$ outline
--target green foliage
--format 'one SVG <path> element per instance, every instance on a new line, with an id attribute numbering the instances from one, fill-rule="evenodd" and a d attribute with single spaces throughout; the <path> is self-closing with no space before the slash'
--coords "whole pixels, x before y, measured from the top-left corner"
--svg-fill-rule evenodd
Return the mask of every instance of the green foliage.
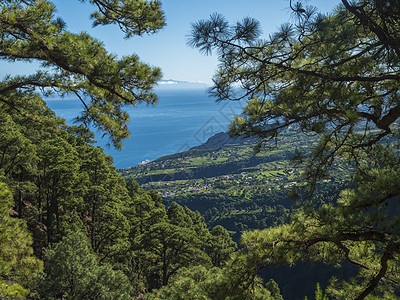
<path id="1" fill-rule="evenodd" d="M 205 265 L 209 264 L 209 258 L 203 250 L 204 246 L 199 238 L 191 229 L 178 226 L 166 222 L 153 225 L 142 237 L 141 245 L 145 250 L 144 256 L 152 262 L 147 270 L 148 278 L 152 280 L 148 285 L 152 288 L 167 284 L 171 276 L 177 271 L 184 266 L 200 264 Z"/>
<path id="2" fill-rule="evenodd" d="M 203 265 L 188 268 L 184 268 L 172 277 L 170 284 L 147 295 L 145 299 L 238 299 L 283 299 L 275 282 L 271 281 L 264 287 L 261 280 L 257 275 L 258 270 L 250 256 L 240 250 L 233 255 L 222 268 L 214 267 L 208 268 Z"/>
<path id="3" fill-rule="evenodd" d="M 97 6 L 98 10 L 91 15 L 92 19 L 94 19 L 93 26 L 113 24 L 117 24 L 125 34 L 127 38 L 137 35 L 141 35 L 144 33 L 154 33 L 165 25 L 164 18 L 161 8 L 161 3 L 157 1 L 130 0 L 126 1 L 114 0 L 103 1 L 93 0 L 89 0 L 89 2 Z M 81 0 L 82 2 L 86 2 L 85 0 Z"/>
<path id="4" fill-rule="evenodd" d="M 139 271 L 141 271 L 146 282 L 150 289 L 157 288 L 167 284 L 172 276 L 182 268 L 194 265 L 210 265 L 210 258 L 205 251 L 206 247 L 206 241 L 209 233 L 202 218 L 198 220 L 199 215 L 184 208 L 175 203 L 168 208 L 167 214 L 160 218 L 155 222 L 146 227 L 138 237 L 136 245 L 132 252 L 141 266 Z"/>
<path id="5" fill-rule="evenodd" d="M 37 258 L 33 256 L 32 239 L 26 228 L 25 222 L 10 216 L 12 204 L 12 195 L 5 183 L 0 182 L 0 278 L 0 299 L 23 299 L 29 292 L 26 288 L 26 284 L 28 280 L 34 278 L 42 268 L 42 263 Z"/>
<path id="6" fill-rule="evenodd" d="M 105 155 L 102 150 L 87 143 L 92 137 L 80 127 L 68 127 L 64 125 L 64 129 L 53 126 L 48 127 L 41 123 L 36 122 L 14 111 L 0 112 L 0 119 L 5 120 L 2 125 L 1 154 L 0 168 L 10 186 L 14 190 L 15 206 L 18 217 L 26 219 L 34 238 L 34 247 L 37 254 L 41 255 L 42 250 L 50 243 L 57 242 L 73 223 L 80 220 L 89 229 L 91 244 L 95 251 L 103 256 L 112 256 L 115 252 L 122 251 L 128 247 L 126 240 L 129 233 L 130 227 L 125 212 L 129 200 L 124 181 L 116 172 L 112 162 L 112 158 Z M 58 120 L 47 110 L 35 112 L 35 116 L 43 120 L 56 121 Z"/>
<path id="7" fill-rule="evenodd" d="M 110 157 L 106 156 L 100 148 L 89 144 L 93 136 L 82 127 L 54 126 L 49 128 L 15 112 L 0 113 L 4 130 L 0 149 L 2 157 L 0 168 L 4 178 L 13 188 L 17 216 L 26 219 L 34 240 L 34 248 L 37 255 L 45 258 L 46 266 L 45 271 L 46 275 L 37 289 L 42 297 L 70 297 L 74 298 L 91 297 L 115 297 L 123 287 L 122 298 L 127 294 L 127 288 L 139 297 L 143 290 L 167 285 L 171 276 L 182 268 L 197 265 L 211 265 L 211 259 L 207 252 L 211 239 L 215 253 L 220 252 L 220 262 L 228 258 L 234 249 L 232 240 L 227 232 L 219 237 L 210 234 L 200 213 L 172 204 L 167 211 L 157 191 L 144 192 L 132 178 L 127 182 L 117 173 Z M 45 110 L 35 112 L 36 117 L 52 122 L 54 115 Z M 84 232 L 70 234 L 83 225 Z M 55 242 L 58 246 L 51 250 L 43 251 Z M 122 286 L 116 285 L 120 277 Z M 30 153 L 25 153 L 25 147 L 29 149 Z"/>
<path id="8" fill-rule="evenodd" d="M 150 91 L 161 76 L 160 70 L 141 63 L 135 55 L 118 58 L 107 52 L 102 43 L 85 33 L 75 34 L 68 32 L 62 19 L 54 17 L 55 7 L 51 1 L 12 0 L 3 2 L 0 9 L 0 56 L 7 61 L 41 62 L 39 70 L 34 74 L 27 76 L 6 76 L 0 85 L 0 175 L 13 192 L 15 218 L 10 218 L 11 198 L 4 184 L 0 184 L 1 215 L 0 298 L 24 298 L 29 292 L 26 287 L 33 289 L 44 299 L 127 299 L 133 296 L 141 297 L 144 290 L 164 286 L 180 269 L 201 265 L 211 267 L 211 254 L 215 263 L 221 265 L 236 248 L 228 233 L 220 228 L 210 235 L 201 214 L 173 203 L 167 211 L 157 191 L 144 192 L 133 179 L 126 182 L 116 171 L 111 157 L 105 155 L 100 147 L 93 146 L 94 134 L 82 126 L 68 126 L 46 107 L 42 97 L 57 93 L 62 95 L 73 94 L 83 103 L 84 111 L 77 119 L 87 124 L 93 122 L 94 126 L 108 134 L 114 146 L 121 147 L 121 140 L 129 136 L 126 106 L 144 102 L 155 105 L 158 97 Z M 91 15 L 95 25 L 117 24 L 128 37 L 157 31 L 165 24 L 160 1 L 125 0 L 121 1 L 81 0 L 93 4 L 98 10 Z M 34 279 L 42 266 L 33 253 L 45 260 L 44 274 L 39 280 Z M 27 227 L 32 234 L 32 241 L 22 220 L 26 220 Z M 28 276 L 34 284 L 25 280 Z"/>
<path id="9" fill-rule="evenodd" d="M 378 281 L 382 275 L 387 279 L 380 282 L 378 287 L 374 287 L 371 293 L 376 296 L 382 295 L 395 288 L 398 277 L 397 267 L 399 263 L 396 247 L 397 240 L 396 226 L 399 216 L 394 211 L 398 206 L 394 199 L 389 203 L 369 212 L 363 212 L 360 208 L 361 203 L 368 203 L 371 199 L 371 195 L 376 194 L 376 201 L 386 197 L 388 191 L 388 185 L 378 188 L 379 179 L 374 186 L 369 181 L 359 185 L 358 191 L 350 190 L 343 191 L 337 205 L 331 203 L 322 205 L 319 209 L 303 209 L 293 215 L 291 224 L 244 233 L 242 237 L 243 244 L 249 251 L 249 255 L 266 266 L 276 264 L 285 264 L 292 265 L 302 260 L 317 261 L 339 265 L 346 260 L 359 267 L 359 274 L 350 282 L 334 281 L 332 285 L 327 291 L 336 298 L 345 297 L 355 298 L 367 289 L 371 289 L 373 283 Z M 373 175 L 377 170 L 371 169 L 368 173 Z"/>
<path id="10" fill-rule="evenodd" d="M 295 124 L 305 132 L 317 135 L 320 141 L 306 158 L 297 153 L 295 159 L 306 163 L 305 181 L 309 183 L 307 192 L 312 193 L 318 181 L 330 174 L 338 158 L 345 158 L 356 170 L 353 175 L 353 188 L 342 191 L 340 200 L 304 205 L 294 214 L 289 224 L 263 230 L 245 233 L 242 239 L 251 259 L 263 266 L 278 264 L 292 265 L 300 261 L 320 261 L 340 266 L 346 261 L 358 267 L 358 276 L 348 281 L 335 280 L 327 292 L 335 298 L 362 299 L 369 297 L 394 298 L 399 288 L 398 270 L 400 250 L 399 181 L 399 132 L 400 102 L 399 69 L 400 53 L 398 45 L 400 7 L 397 1 L 342 1 L 342 5 L 329 15 L 318 14 L 314 7 L 303 7 L 300 2 L 291 7 L 296 17 L 295 23 L 282 25 L 280 31 L 266 39 L 260 38 L 259 23 L 249 17 L 231 27 L 221 15 L 214 15 L 208 20 L 195 23 L 189 44 L 206 53 L 217 50 L 220 64 L 211 93 L 220 100 L 248 99 L 242 115 L 234 118 L 230 129 L 232 134 L 259 138 L 259 149 L 264 145 L 274 147 L 282 131 Z M 292 196 L 303 196 L 299 191 L 293 191 Z"/>
<path id="11" fill-rule="evenodd" d="M 318 300 L 327 300 L 329 299 L 323 292 L 320 288 L 320 286 L 318 282 L 317 284 L 317 288 L 315 292 L 315 299 Z M 309 298 L 305 297 L 305 300 L 306 300 Z"/>
<path id="12" fill-rule="evenodd" d="M 283 298 L 280 292 L 280 290 L 277 283 L 272 279 L 265 285 L 265 287 L 271 294 L 271 298 L 275 300 L 283 300 Z"/>
<path id="13" fill-rule="evenodd" d="M 217 225 L 212 229 L 211 234 L 208 241 L 208 245 L 206 251 L 210 257 L 214 266 L 221 267 L 223 263 L 229 259 L 231 254 L 237 249 L 237 243 L 233 242 L 228 232 L 223 226 Z"/>
<path id="14" fill-rule="evenodd" d="M 214 78 L 215 85 L 211 92 L 221 100 L 249 99 L 242 115 L 235 118 L 231 127 L 231 132 L 243 136 L 254 136 L 259 138 L 262 144 L 275 140 L 282 130 L 297 123 L 303 131 L 317 133 L 323 135 L 309 162 L 309 178 L 321 177 L 337 156 L 346 153 L 357 159 L 359 153 L 386 137 L 396 135 L 396 121 L 400 115 L 398 92 L 398 71 L 392 71 L 392 65 L 397 63 L 399 54 L 396 43 L 390 42 L 398 39 L 395 22 L 386 28 L 389 17 L 396 17 L 398 13 L 396 9 L 386 11 L 388 19 L 384 19 L 373 10 L 381 5 L 398 9 L 398 4 L 391 1 L 368 1 L 362 6 L 363 0 L 350 4 L 343 0 L 344 5 L 330 15 L 318 14 L 313 7 L 301 12 L 296 24 L 282 26 L 280 31 L 266 39 L 260 39 L 260 26 L 257 21 L 247 18 L 231 27 L 221 15 L 214 15 L 207 21 L 200 21 L 193 26 L 193 33 L 189 44 L 206 52 L 216 49 L 222 64 Z M 379 34 L 380 30 L 392 38 L 386 40 Z M 359 124 L 363 126 L 361 133 L 360 129 Z M 238 83 L 241 89 L 237 89 Z"/>
<path id="15" fill-rule="evenodd" d="M 34 115 L 34 108 L 40 104 L 40 96 L 33 91 L 39 87 L 46 95 L 56 92 L 63 95 L 73 94 L 81 100 L 84 110 L 78 118 L 86 124 L 92 122 L 97 127 L 109 135 L 112 143 L 117 147 L 121 147 L 121 140 L 130 136 L 127 127 L 129 117 L 124 106 L 144 102 L 151 104 L 157 103 L 157 96 L 150 90 L 162 76 L 160 70 L 140 62 L 138 57 L 134 55 L 126 56 L 120 59 L 107 52 L 102 43 L 85 33 L 74 34 L 67 31 L 63 19 L 54 17 L 55 7 L 50 0 L 30 1 L 13 0 L 2 3 L 0 14 L 1 47 L 2 59 L 9 61 L 40 62 L 42 67 L 34 74 L 27 76 L 7 76 L 0 84 L 0 102 L 17 111 L 38 121 Z M 165 24 L 160 2 L 138 0 L 114 1 L 81 0 L 84 2 L 89 2 L 96 6 L 98 11 L 93 13 L 94 25 L 117 24 L 125 33 L 127 38 L 138 34 L 154 32 Z"/>
<path id="16" fill-rule="evenodd" d="M 237 274 L 232 271 L 239 271 L 235 268 L 226 267 L 222 269 L 216 267 L 210 268 L 203 266 L 191 267 L 193 268 L 184 269 L 175 276 L 172 282 L 167 286 L 146 295 L 145 299 L 210 299 L 235 299 L 239 300 L 254 299 L 272 299 L 269 291 L 261 285 L 260 279 L 254 276 L 252 282 L 247 282 L 245 277 L 238 277 L 244 273 Z"/>
<path id="17" fill-rule="evenodd" d="M 116 147 L 120 147 L 120 140 L 129 136 L 127 125 L 129 118 L 124 107 L 142 102 L 154 104 L 158 99 L 150 90 L 161 76 L 160 70 L 141 63 L 135 54 L 118 59 L 107 52 L 102 43 L 85 33 L 75 34 L 68 32 L 62 19 L 54 17 L 55 8 L 51 1 L 24 1 L 15 0 L 2 3 L 0 14 L 1 47 L 2 58 L 9 61 L 42 62 L 40 69 L 35 74 L 27 76 L 7 76 L 0 84 L 0 173 L 14 192 L 16 216 L 26 220 L 33 237 L 35 254 L 40 257 L 49 245 L 59 241 L 77 224 L 83 224 L 87 231 L 91 246 L 97 257 L 104 262 L 112 263 L 122 269 L 118 259 L 131 247 L 130 232 L 141 220 L 131 218 L 130 199 L 123 179 L 116 173 L 112 158 L 105 155 L 102 150 L 91 145 L 94 135 L 82 126 L 68 127 L 47 108 L 41 97 L 57 93 L 61 95 L 74 94 L 82 103 L 84 111 L 78 119 L 87 125 L 91 122 L 100 129 L 110 135 L 111 141 Z M 94 25 L 117 24 L 128 37 L 154 32 L 164 26 L 164 18 L 159 1 L 94 1 L 88 1 L 99 10 L 93 14 Z"/>
<path id="18" fill-rule="evenodd" d="M 78 230 L 68 234 L 57 244 L 53 247 L 47 250 L 44 257 L 45 265 L 44 271 L 45 275 L 42 280 L 40 289 L 41 299 L 57 299 L 61 298 L 74 299 L 128 299 L 132 288 L 127 277 L 120 271 L 115 271 L 109 264 L 100 265 L 96 256 L 91 249 L 88 239 L 82 231 Z"/>
<path id="19" fill-rule="evenodd" d="M 30 121 L 15 113 L 8 116 L 9 120 L 5 129 L 14 128 L 14 134 L 9 136 L 10 141 L 15 137 L 25 138 L 25 143 L 32 145 L 30 156 L 34 158 L 30 162 L 28 172 L 18 172 L 18 164 L 13 166 L 9 161 L 23 152 L 17 142 L 14 148 L 7 147 L 7 139 L 4 140 L 2 173 L 6 173 L 5 179 L 14 187 L 18 216 L 26 218 L 34 237 L 35 250 L 38 255 L 43 255 L 43 250 L 55 242 L 59 242 L 55 249 L 45 251 L 46 274 L 38 290 L 42 296 L 79 298 L 84 297 L 107 297 L 123 288 L 125 297 L 127 287 L 137 295 L 144 289 L 159 287 L 168 283 L 170 277 L 182 268 L 197 265 L 212 265 L 207 251 L 212 240 L 213 253 L 220 253 L 219 262 L 226 260 L 235 247 L 228 233 L 223 231 L 216 235 L 211 235 L 207 229 L 203 217 L 198 213 L 174 204 L 166 210 L 161 197 L 156 191 L 144 192 L 132 178 L 126 183 L 116 172 L 112 164 L 112 159 L 104 154 L 101 149 L 87 143 L 91 138 L 90 134 L 77 127 L 54 128 L 49 131 L 40 124 L 36 124 L 35 131 L 26 135 Z M 84 226 L 85 231 L 70 235 L 80 223 Z M 11 164 L 17 171 L 4 172 Z M 120 277 L 123 287 L 116 285 Z M 119 270 L 116 274 L 110 267 Z M 69 282 L 75 282 L 73 288 Z"/>

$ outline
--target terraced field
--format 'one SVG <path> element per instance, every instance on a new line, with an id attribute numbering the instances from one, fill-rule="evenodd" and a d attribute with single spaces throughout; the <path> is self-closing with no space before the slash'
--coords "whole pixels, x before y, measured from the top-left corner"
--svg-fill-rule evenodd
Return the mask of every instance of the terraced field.
<path id="1" fill-rule="evenodd" d="M 204 216 L 210 227 L 219 224 L 238 234 L 245 229 L 259 228 L 285 221 L 290 211 L 296 207 L 296 203 L 291 199 L 292 192 L 305 183 L 303 177 L 304 171 L 302 167 L 294 166 L 290 160 L 293 156 L 296 149 L 302 150 L 306 155 L 316 143 L 317 137 L 304 136 L 297 130 L 293 128 L 284 132 L 277 147 L 263 150 L 254 156 L 254 150 L 255 141 L 247 140 L 237 140 L 234 144 L 229 138 L 223 139 L 229 143 L 219 145 L 214 142 L 208 142 L 199 147 L 184 152 L 162 157 L 154 161 L 135 167 L 118 171 L 124 176 L 135 178 L 145 190 L 155 189 L 161 194 L 166 205 L 175 201 L 182 205 L 187 205 L 190 209 L 199 210 Z M 319 184 L 319 189 L 322 193 L 346 182 L 348 167 L 338 166 L 332 177 Z M 217 136 L 221 141 L 221 133 Z"/>

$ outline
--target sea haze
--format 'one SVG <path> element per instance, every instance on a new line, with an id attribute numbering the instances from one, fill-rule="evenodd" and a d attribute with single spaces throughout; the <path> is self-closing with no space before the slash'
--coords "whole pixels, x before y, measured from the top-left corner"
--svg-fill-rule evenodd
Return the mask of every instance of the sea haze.
<path id="1" fill-rule="evenodd" d="M 117 150 L 107 145 L 109 141 L 106 137 L 102 138 L 102 133 L 95 130 L 97 144 L 103 148 L 104 152 L 114 157 L 114 165 L 118 168 L 127 168 L 147 160 L 151 161 L 162 156 L 184 151 L 207 141 L 208 138 L 215 134 L 226 130 L 233 115 L 241 114 L 242 104 L 238 102 L 227 102 L 216 103 L 214 99 L 209 97 L 204 89 L 159 89 L 157 93 L 159 97 L 159 105 L 153 106 L 142 104 L 128 109 L 131 120 L 128 126 L 132 133 L 131 137 L 123 142 L 124 150 Z M 64 98 L 62 99 L 50 99 L 46 101 L 48 106 L 60 117 L 64 118 L 69 125 L 73 125 L 73 120 L 82 109 L 81 103 L 75 98 Z"/>

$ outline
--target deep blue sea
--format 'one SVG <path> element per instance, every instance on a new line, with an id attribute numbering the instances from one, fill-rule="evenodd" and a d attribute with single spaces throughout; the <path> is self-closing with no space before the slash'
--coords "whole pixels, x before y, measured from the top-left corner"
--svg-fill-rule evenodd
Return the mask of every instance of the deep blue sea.
<path id="1" fill-rule="evenodd" d="M 106 146 L 109 142 L 106 137 L 102 140 L 101 133 L 95 131 L 97 144 L 103 148 L 104 152 L 114 157 L 114 165 L 118 168 L 127 168 L 146 160 L 153 160 L 162 156 L 187 150 L 204 142 L 213 135 L 226 130 L 233 115 L 241 114 L 242 105 L 238 102 L 227 102 L 216 103 L 214 99 L 209 97 L 204 89 L 189 89 L 181 90 L 174 89 L 170 90 L 158 90 L 159 102 L 155 107 L 144 104 L 129 108 L 130 120 L 129 128 L 132 132 L 131 137 L 123 142 L 124 150 L 117 150 L 110 146 Z M 46 101 L 48 106 L 60 117 L 64 118 L 71 126 L 74 119 L 82 109 L 81 103 L 76 99 L 67 97 L 62 99 L 54 98 Z"/>

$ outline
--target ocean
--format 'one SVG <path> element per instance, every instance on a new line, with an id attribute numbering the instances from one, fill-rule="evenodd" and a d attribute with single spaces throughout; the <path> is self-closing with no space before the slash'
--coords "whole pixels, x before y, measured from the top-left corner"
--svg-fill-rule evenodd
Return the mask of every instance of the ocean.
<path id="1" fill-rule="evenodd" d="M 232 116 L 240 114 L 242 110 L 242 104 L 238 102 L 232 102 L 228 101 L 216 103 L 214 99 L 208 96 L 205 89 L 170 89 L 156 91 L 159 97 L 159 103 L 155 106 L 140 104 L 136 107 L 130 107 L 128 110 L 131 120 L 128 126 L 131 132 L 131 137 L 123 142 L 124 149 L 118 150 L 109 145 L 108 137 L 102 138 L 102 133 L 95 130 L 97 145 L 101 146 L 106 154 L 113 156 L 116 168 L 128 168 L 147 160 L 151 161 L 165 155 L 181 152 L 203 143 L 214 134 L 226 131 Z M 48 106 L 60 117 L 64 118 L 69 125 L 73 125 L 73 120 L 82 109 L 81 103 L 76 99 L 67 97 L 60 99 L 55 98 L 46 100 Z"/>

